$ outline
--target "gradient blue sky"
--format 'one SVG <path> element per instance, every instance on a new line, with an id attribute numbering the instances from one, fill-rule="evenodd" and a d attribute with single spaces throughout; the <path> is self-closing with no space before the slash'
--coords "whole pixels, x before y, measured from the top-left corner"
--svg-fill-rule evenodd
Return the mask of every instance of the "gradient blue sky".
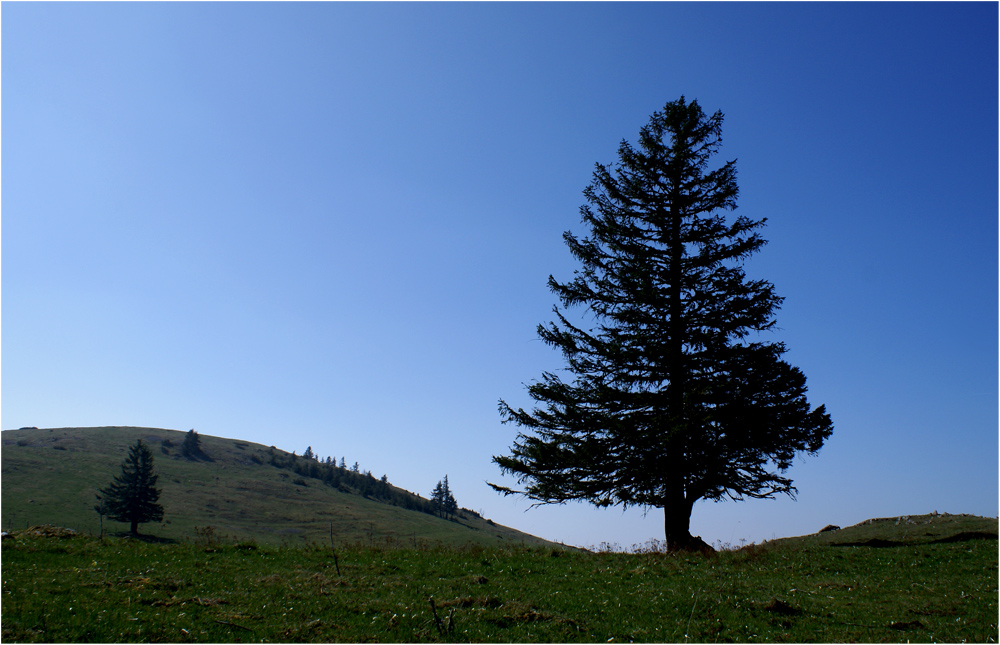
<path id="1" fill-rule="evenodd" d="M 634 140 L 651 113 L 682 94 L 726 115 L 721 161 L 738 158 L 741 214 L 768 219 L 768 246 L 746 266 L 750 276 L 770 279 L 785 299 L 776 336 L 809 379 L 811 403 L 826 403 L 836 431 L 817 458 L 801 458 L 791 470 L 799 500 L 697 503 L 691 529 L 709 542 L 771 539 L 879 516 L 940 512 L 998 515 L 998 5 L 994 3 L 289 4 L 197 3 L 4 3 L 2 8 L 2 428 L 125 425 L 176 428 L 339 457 L 425 496 L 446 473 L 459 503 L 504 524 L 570 544 L 635 543 L 662 536 L 662 514 L 574 505 L 536 508 L 492 493 L 485 480 L 505 483 L 490 457 L 508 450 L 518 429 L 501 425 L 496 401 L 528 406 L 523 385 L 564 364 L 559 354 L 536 339 L 535 326 L 552 318 L 548 274 L 566 280 L 576 266 L 560 238 L 565 229 L 583 234 L 578 211 L 595 162 L 613 163 L 620 140 Z"/>

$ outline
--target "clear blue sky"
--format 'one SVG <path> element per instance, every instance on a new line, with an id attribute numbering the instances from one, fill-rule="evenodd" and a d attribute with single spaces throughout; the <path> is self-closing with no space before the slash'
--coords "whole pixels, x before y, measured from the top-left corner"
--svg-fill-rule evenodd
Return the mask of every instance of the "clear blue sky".
<path id="1" fill-rule="evenodd" d="M 828 405 L 836 430 L 818 457 L 798 460 L 790 472 L 800 492 L 797 500 L 696 504 L 691 529 L 710 542 L 760 541 L 878 517 L 938 511 L 996 516 L 998 505 L 998 4 L 988 3 L 297 4 L 231 3 L 3 3 L 2 23 L 2 428 L 131 425 L 189 430 L 344 458 L 425 496 L 446 473 L 459 503 L 505 524 L 570 544 L 635 543 L 662 536 L 662 514 L 572 505 L 539 508 L 494 494 L 484 482 L 504 482 L 490 457 L 508 450 L 518 429 L 501 425 L 496 401 L 529 406 L 523 385 L 563 366 L 559 353 L 536 340 L 535 327 L 552 319 L 547 277 L 568 278 L 576 266 L 560 237 L 565 229 L 583 234 L 578 211 L 595 162 L 613 163 L 621 139 L 634 140 L 651 113 L 682 94 L 726 115 L 721 161 L 738 158 L 741 214 L 768 219 L 768 246 L 746 266 L 750 276 L 770 279 L 785 299 L 776 336 L 809 379 L 811 403 Z"/>

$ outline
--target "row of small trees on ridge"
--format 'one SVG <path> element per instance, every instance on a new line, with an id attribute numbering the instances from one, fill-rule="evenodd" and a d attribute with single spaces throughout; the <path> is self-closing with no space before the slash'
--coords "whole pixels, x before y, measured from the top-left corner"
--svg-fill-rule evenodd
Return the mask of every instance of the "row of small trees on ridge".
<path id="1" fill-rule="evenodd" d="M 385 475 L 377 479 L 368 471 L 362 472 L 356 464 L 349 469 L 342 466 L 334 465 L 333 461 L 323 462 L 314 457 L 300 456 L 280 452 L 272 448 L 269 455 L 269 464 L 277 468 L 290 470 L 301 477 L 313 479 L 344 492 L 353 492 L 372 499 L 410 510 L 414 510 L 430 514 L 439 514 L 432 501 L 392 486 Z"/>
<path id="2" fill-rule="evenodd" d="M 430 500 L 391 486 L 385 474 L 377 481 L 369 470 L 362 474 L 357 464 L 350 470 L 336 465 L 329 459 L 321 463 L 312 453 L 311 446 L 303 457 L 279 453 L 272 446 L 269 465 L 281 469 L 289 469 L 302 477 L 318 480 L 329 486 L 399 507 L 445 517 L 453 517 L 458 514 L 459 509 L 446 477 L 436 485 Z M 121 465 L 121 473 L 115 476 L 108 486 L 99 490 L 94 510 L 100 515 L 103 529 L 103 518 L 128 523 L 132 534 L 138 536 L 138 524 L 162 521 L 164 508 L 158 502 L 161 492 L 157 486 L 158 476 L 154 471 L 153 453 L 138 439 Z M 188 458 L 198 458 L 211 461 L 210 457 L 202 452 L 197 434 L 192 430 L 187 433 L 181 452 Z M 294 483 L 306 484 L 300 480 Z"/>

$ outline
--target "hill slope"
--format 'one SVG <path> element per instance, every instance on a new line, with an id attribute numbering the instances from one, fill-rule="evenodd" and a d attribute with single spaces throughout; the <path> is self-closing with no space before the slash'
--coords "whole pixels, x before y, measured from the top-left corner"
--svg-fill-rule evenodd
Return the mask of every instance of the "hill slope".
<path id="1" fill-rule="evenodd" d="M 783 538 L 766 542 L 763 547 L 869 547 L 878 548 L 952 543 L 976 540 L 998 540 L 998 519 L 967 515 L 935 514 L 869 519 L 855 525 L 843 528 L 833 527 L 811 535 Z"/>
<path id="2" fill-rule="evenodd" d="M 547 543 L 541 539 L 492 522 L 464 509 L 450 521 L 418 510 L 428 500 L 370 478 L 336 468 L 339 488 L 309 475 L 310 462 L 270 446 L 198 434 L 205 458 L 192 460 L 180 455 L 185 432 L 152 428 L 106 427 L 6 430 L 2 432 L 2 528 L 6 530 L 44 523 L 98 533 L 99 517 L 93 510 L 97 490 L 107 485 L 119 470 L 129 446 L 140 438 L 154 452 L 164 514 L 163 523 L 141 525 L 140 532 L 177 540 L 196 537 L 196 528 L 212 527 L 215 534 L 276 544 L 315 542 L 329 543 L 331 530 L 336 541 L 463 544 Z M 105 530 L 118 531 L 128 528 L 123 524 L 105 521 Z M 311 470 L 322 478 L 324 467 Z"/>

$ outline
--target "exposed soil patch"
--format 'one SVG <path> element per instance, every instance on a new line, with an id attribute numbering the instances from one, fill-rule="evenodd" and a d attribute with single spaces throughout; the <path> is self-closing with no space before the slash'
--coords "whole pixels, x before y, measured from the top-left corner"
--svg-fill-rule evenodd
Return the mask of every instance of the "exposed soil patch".
<path id="1" fill-rule="evenodd" d="M 76 531 L 72 529 L 62 527 L 58 527 L 50 525 L 39 525 L 28 528 L 21 532 L 22 535 L 28 535 L 38 537 L 55 537 L 60 538 L 73 537 L 77 535 Z"/>

